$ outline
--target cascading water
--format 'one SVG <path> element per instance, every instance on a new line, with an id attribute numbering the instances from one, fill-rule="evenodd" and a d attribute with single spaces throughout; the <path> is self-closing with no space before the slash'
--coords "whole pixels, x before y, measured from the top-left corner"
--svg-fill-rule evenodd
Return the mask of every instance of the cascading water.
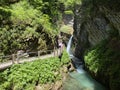
<path id="1" fill-rule="evenodd" d="M 72 35 L 69 40 L 67 47 L 67 52 L 69 56 L 72 61 L 72 62 L 74 65 L 76 69 L 79 73 L 83 73 L 84 72 L 83 67 L 83 62 L 78 58 L 74 56 L 72 50 L 71 51 L 72 41 L 73 35 Z"/>
<path id="2" fill-rule="evenodd" d="M 77 71 L 78 72 L 70 72 L 69 76 L 70 74 L 70 76 L 66 81 L 64 84 L 63 90 L 105 90 L 105 88 L 90 76 L 83 68 L 83 64 L 81 60 L 79 58 L 75 57 L 71 49 L 72 43 L 73 34 L 70 38 L 70 39 L 67 46 L 67 53 L 68 53 L 70 58 L 75 66 L 75 67 Z"/>

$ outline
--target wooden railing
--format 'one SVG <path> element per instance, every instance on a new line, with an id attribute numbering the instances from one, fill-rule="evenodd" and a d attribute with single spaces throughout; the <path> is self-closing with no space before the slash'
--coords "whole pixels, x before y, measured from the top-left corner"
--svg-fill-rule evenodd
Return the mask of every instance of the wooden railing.
<path id="1" fill-rule="evenodd" d="M 20 54 L 14 54 L 5 56 L 1 55 L 0 58 L 0 64 L 11 61 L 13 65 L 16 61 L 18 64 L 20 60 L 23 59 L 27 59 L 33 57 L 34 57 L 38 58 L 36 57 L 40 58 L 41 56 L 50 55 L 52 56 L 50 57 L 53 57 L 58 56 L 61 50 L 59 49 L 56 49 L 52 50 L 46 50 L 42 51 L 41 49 L 41 51 L 31 52 L 27 52 Z"/>

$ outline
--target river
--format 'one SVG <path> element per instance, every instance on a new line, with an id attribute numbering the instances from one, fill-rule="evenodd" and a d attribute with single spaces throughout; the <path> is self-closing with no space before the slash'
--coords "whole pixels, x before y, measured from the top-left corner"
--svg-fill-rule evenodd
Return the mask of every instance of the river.
<path id="1" fill-rule="evenodd" d="M 70 72 L 68 76 L 66 81 L 65 81 L 63 86 L 63 90 L 105 90 L 105 87 L 103 86 L 90 76 L 83 68 L 84 65 L 83 65 L 82 61 L 78 58 L 74 56 L 72 50 L 71 51 L 72 41 L 73 35 L 72 35 L 69 40 L 67 47 L 67 52 L 70 58 L 76 69 L 76 71 L 72 72 Z"/>

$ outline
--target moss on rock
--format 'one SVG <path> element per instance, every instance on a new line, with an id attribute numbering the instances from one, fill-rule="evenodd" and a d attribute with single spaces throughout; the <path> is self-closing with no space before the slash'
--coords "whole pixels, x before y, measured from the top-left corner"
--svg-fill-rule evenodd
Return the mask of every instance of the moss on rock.
<path id="1" fill-rule="evenodd" d="M 86 66 L 93 75 L 94 77 L 100 81 L 105 85 L 111 90 L 119 90 L 120 80 L 120 63 L 119 65 L 120 61 L 120 41 L 119 37 L 112 37 L 114 38 L 109 38 L 109 40 L 105 40 L 101 42 L 101 43 L 97 45 L 89 51 L 87 53 L 85 56 L 85 62 Z"/>

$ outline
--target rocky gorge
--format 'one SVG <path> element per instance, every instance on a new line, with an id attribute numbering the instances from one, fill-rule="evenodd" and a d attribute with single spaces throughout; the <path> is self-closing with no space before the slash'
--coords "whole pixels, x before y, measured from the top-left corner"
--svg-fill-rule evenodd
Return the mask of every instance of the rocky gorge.
<path id="1" fill-rule="evenodd" d="M 102 0 L 101 1 L 99 0 L 93 1 L 95 0 L 83 0 L 81 5 L 75 5 L 74 12 L 74 31 L 73 36 L 74 34 L 75 50 L 75 56 L 83 60 L 85 64 L 85 68 L 90 72 L 93 77 L 99 81 L 109 89 L 107 90 L 119 90 L 120 81 L 120 65 L 119 67 L 120 61 L 120 11 L 119 7 L 120 1 L 118 0 L 111 1 L 109 0 L 104 1 Z"/>

